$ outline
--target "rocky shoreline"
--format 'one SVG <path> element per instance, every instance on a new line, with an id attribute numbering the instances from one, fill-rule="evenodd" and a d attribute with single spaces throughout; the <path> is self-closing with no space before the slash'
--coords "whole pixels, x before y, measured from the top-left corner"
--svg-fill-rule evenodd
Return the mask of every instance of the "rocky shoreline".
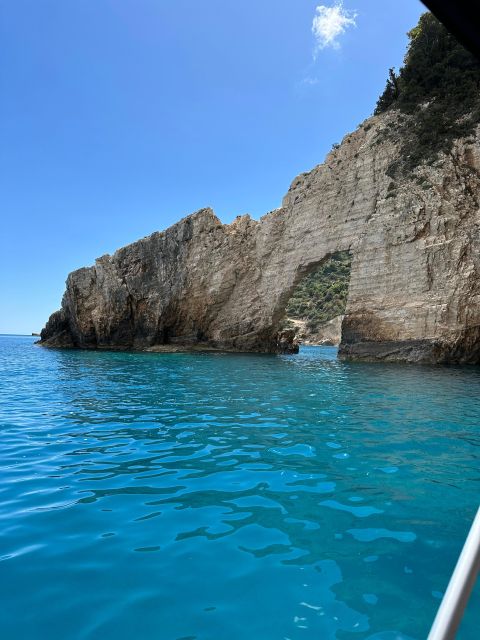
<path id="1" fill-rule="evenodd" d="M 311 346 L 339 346 L 341 342 L 341 328 L 343 320 L 343 314 L 321 324 L 314 330 L 309 328 L 307 321 L 296 318 L 287 318 L 286 324 L 294 329 L 296 339 L 299 344 L 303 344 Z"/>
<path id="2" fill-rule="evenodd" d="M 281 334 L 287 301 L 301 279 L 335 252 L 348 250 L 352 256 L 351 276 L 339 354 L 342 358 L 419 362 L 480 362 L 480 238 L 479 234 L 480 154 L 479 134 L 455 141 L 451 153 L 441 153 L 434 163 L 421 165 L 410 173 L 394 180 L 388 174 L 388 168 L 399 155 L 402 141 L 396 131 L 398 112 L 391 110 L 367 120 L 327 156 L 325 163 L 295 178 L 280 208 L 255 221 L 245 214 L 229 225 L 222 224 L 211 209 L 202 209 L 167 229 L 98 259 L 94 266 L 77 270 L 68 277 L 61 310 L 53 313 L 41 334 L 40 344 L 55 347 L 148 349 L 171 344 L 194 343 L 229 351 L 285 352 L 297 350 L 294 333 Z"/>

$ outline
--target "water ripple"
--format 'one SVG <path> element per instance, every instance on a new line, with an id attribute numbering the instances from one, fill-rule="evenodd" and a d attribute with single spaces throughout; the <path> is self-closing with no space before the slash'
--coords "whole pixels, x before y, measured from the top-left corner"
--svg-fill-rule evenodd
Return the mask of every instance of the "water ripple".
<path id="1" fill-rule="evenodd" d="M 0 625 L 1 639 L 37 638 L 41 640 L 151 638 L 307 639 L 416 640 L 425 637 L 478 502 L 480 439 L 480 374 L 477 368 L 412 367 L 339 363 L 332 348 L 305 348 L 297 357 L 218 354 L 146 354 L 53 351 L 34 347 L 30 338 L 1 337 L 0 342 L 0 432 L 2 440 L 0 499 L 0 595 L 3 607 Z M 477 638 L 479 593 L 475 593 L 462 628 L 462 640 Z M 415 615 L 403 603 L 416 601 Z"/>

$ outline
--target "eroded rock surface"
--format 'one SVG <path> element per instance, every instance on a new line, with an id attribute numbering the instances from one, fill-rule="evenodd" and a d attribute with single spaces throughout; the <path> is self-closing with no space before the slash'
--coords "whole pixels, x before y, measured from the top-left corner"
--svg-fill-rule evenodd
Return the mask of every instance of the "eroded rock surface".
<path id="1" fill-rule="evenodd" d="M 480 240 L 479 231 L 480 157 L 479 136 L 457 141 L 448 155 L 442 154 L 432 165 L 422 165 L 407 176 L 394 180 L 387 173 L 388 167 L 398 158 L 401 141 L 395 134 L 397 113 L 392 110 L 369 119 L 327 156 L 325 163 L 294 179 L 281 207 L 256 221 L 245 215 L 224 226 L 210 209 L 202 209 L 167 229 L 98 259 L 94 265 L 69 274 L 61 310 L 53 314 L 41 334 L 41 344 L 60 347 L 149 349 L 164 345 L 183 348 L 192 345 L 231 350 L 271 352 L 295 350 L 292 336 L 279 333 L 287 301 L 299 280 L 335 251 L 349 250 L 353 257 L 348 302 L 342 330 L 341 356 L 346 358 L 438 362 L 478 362 L 480 358 Z"/>
<path id="2" fill-rule="evenodd" d="M 298 341 L 307 345 L 312 345 L 337 346 L 341 343 L 341 338 L 343 315 L 339 315 L 325 322 L 318 325 L 314 330 L 310 329 L 306 321 L 295 318 L 288 318 L 289 323 L 293 326 L 294 331 Z"/>

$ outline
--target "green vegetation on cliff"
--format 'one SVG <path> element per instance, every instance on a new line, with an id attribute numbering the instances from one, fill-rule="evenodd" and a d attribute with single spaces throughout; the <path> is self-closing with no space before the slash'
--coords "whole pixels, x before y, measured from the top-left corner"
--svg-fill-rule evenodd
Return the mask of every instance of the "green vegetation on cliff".
<path id="1" fill-rule="evenodd" d="M 424 161 L 432 162 L 440 151 L 448 152 L 454 139 L 468 136 L 480 119 L 480 64 L 473 55 L 462 46 L 430 12 L 420 16 L 419 24 L 408 33 L 410 40 L 403 65 L 397 76 L 391 68 L 386 87 L 379 99 L 374 113 L 378 114 L 393 108 L 411 117 L 405 119 L 399 118 L 397 131 L 403 138 L 402 161 L 391 167 L 392 178 L 398 170 L 410 170 Z"/>
<path id="2" fill-rule="evenodd" d="M 344 313 L 347 298 L 351 264 L 351 257 L 348 251 L 335 253 L 301 281 L 293 293 L 287 306 L 286 312 L 289 317 L 307 321 L 307 328 L 311 331 L 315 331 L 319 325 L 335 317 Z"/>

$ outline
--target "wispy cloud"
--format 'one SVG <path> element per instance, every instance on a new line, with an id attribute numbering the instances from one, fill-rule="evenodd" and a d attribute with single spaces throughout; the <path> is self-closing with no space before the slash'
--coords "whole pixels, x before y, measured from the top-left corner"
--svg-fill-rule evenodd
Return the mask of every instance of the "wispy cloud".
<path id="1" fill-rule="evenodd" d="M 345 33 L 346 29 L 351 26 L 356 26 L 356 19 L 358 14 L 354 11 L 343 8 L 343 3 L 340 1 L 331 6 L 317 5 L 312 24 L 312 30 L 315 40 L 315 46 L 313 54 L 314 60 L 317 56 L 319 51 L 327 47 L 339 48 L 338 37 Z"/>
<path id="2" fill-rule="evenodd" d="M 310 86 L 314 85 L 318 83 L 318 78 L 309 76 L 307 76 L 303 78 L 301 82 L 305 85 L 310 85 Z"/>

